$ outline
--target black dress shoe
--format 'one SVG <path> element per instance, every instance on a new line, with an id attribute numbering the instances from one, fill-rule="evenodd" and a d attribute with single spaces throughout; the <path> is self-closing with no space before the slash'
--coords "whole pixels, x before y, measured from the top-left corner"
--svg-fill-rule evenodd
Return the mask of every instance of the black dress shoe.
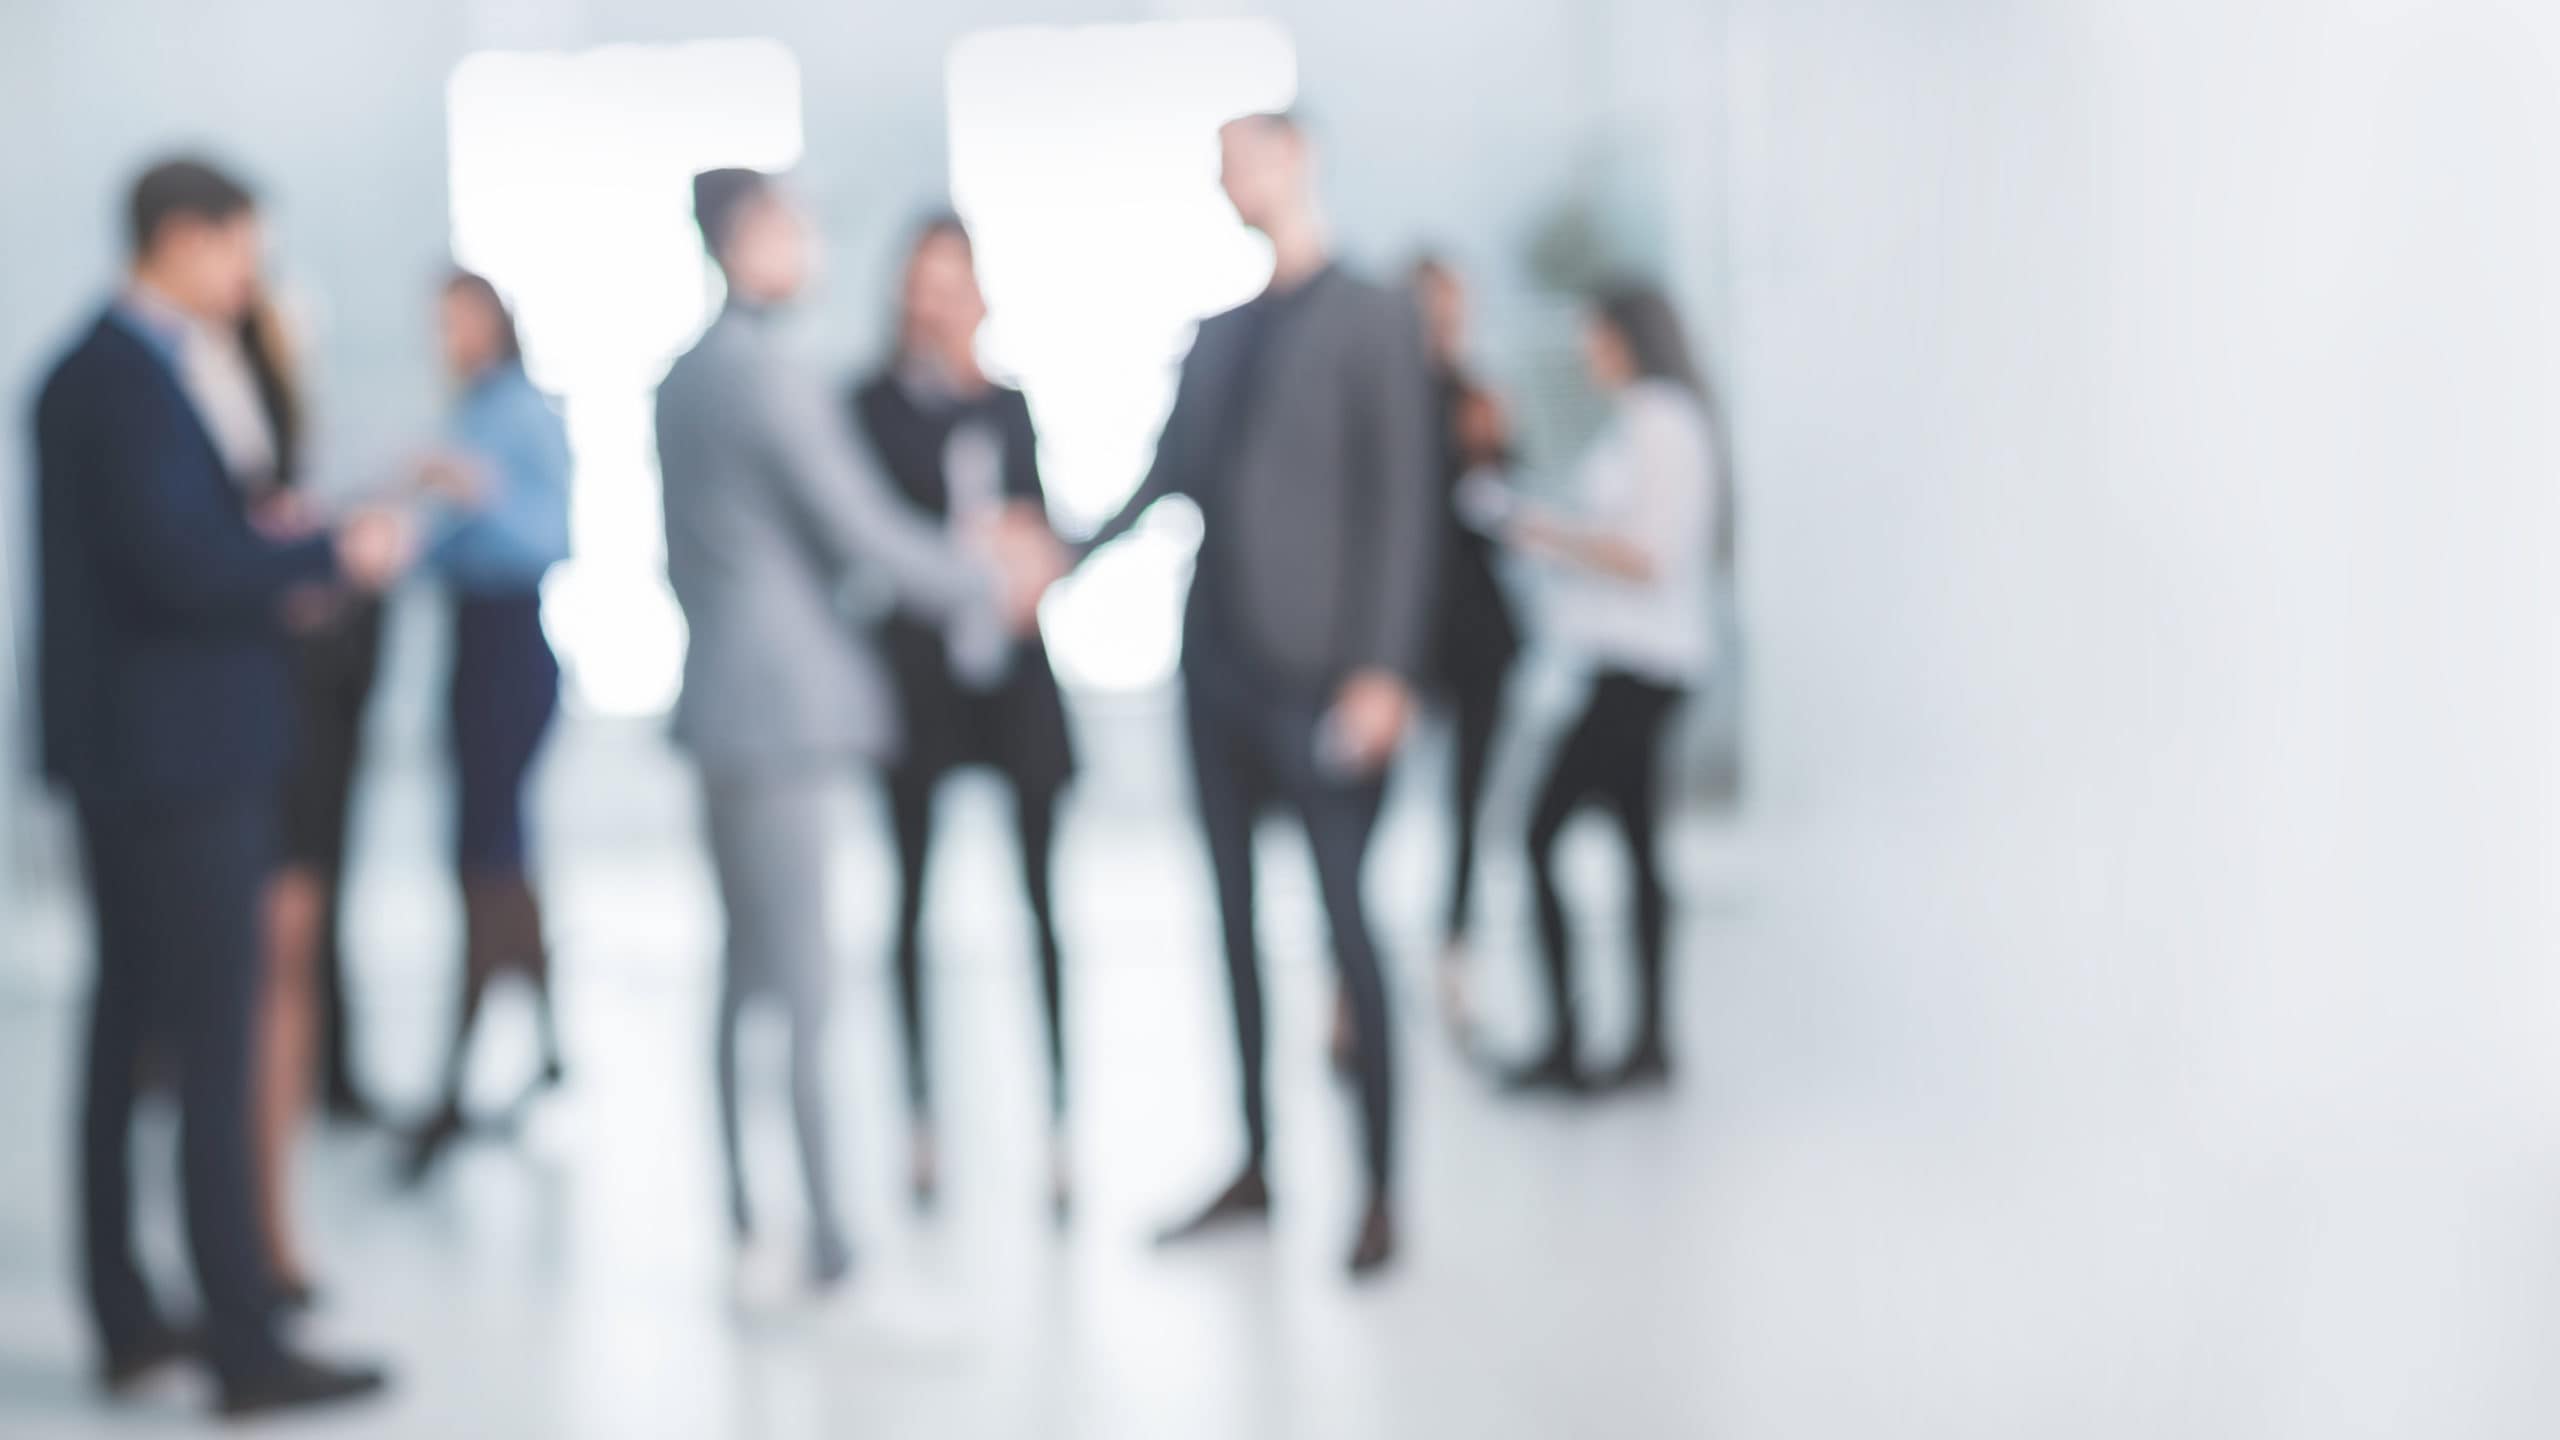
<path id="1" fill-rule="evenodd" d="M 1356 1279 L 1374 1276 L 1392 1262 L 1396 1249 L 1395 1229 L 1390 1209 L 1382 1198 L 1370 1204 L 1348 1264 L 1349 1274 Z"/>
<path id="2" fill-rule="evenodd" d="M 253 1373 L 224 1378 L 217 1408 L 225 1417 L 240 1418 L 342 1403 L 374 1396 L 385 1389 L 388 1377 L 379 1369 L 366 1366 L 338 1366 L 287 1355 L 271 1365 Z"/>
<path id="3" fill-rule="evenodd" d="M 1158 1245 L 1178 1244 L 1237 1224 L 1267 1221 L 1270 1209 L 1270 1196 L 1265 1178 L 1259 1166 L 1249 1166 L 1196 1216 L 1159 1233 Z"/>
<path id="4" fill-rule="evenodd" d="M 202 1354 L 201 1336 L 193 1330 L 171 1326 L 159 1326 L 142 1336 L 113 1348 L 103 1357 L 98 1374 L 101 1386 L 110 1396 L 125 1394 L 168 1367 L 193 1360 Z"/>
<path id="5" fill-rule="evenodd" d="M 1511 1094 L 1546 1093 L 1580 1094 L 1588 1088 L 1588 1083 L 1569 1049 L 1557 1048 L 1538 1061 L 1507 1073 L 1502 1080 L 1502 1088 Z"/>
<path id="6" fill-rule="evenodd" d="M 1667 1088 L 1671 1080 L 1671 1067 L 1665 1052 L 1657 1047 L 1646 1047 L 1638 1050 L 1601 1081 L 1602 1088 L 1614 1091 L 1660 1090 Z"/>

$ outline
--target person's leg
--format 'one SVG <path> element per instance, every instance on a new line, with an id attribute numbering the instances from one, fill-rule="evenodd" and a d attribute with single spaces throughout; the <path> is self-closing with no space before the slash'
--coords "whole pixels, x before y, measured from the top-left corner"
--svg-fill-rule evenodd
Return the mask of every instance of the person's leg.
<path id="1" fill-rule="evenodd" d="M 1187 676 L 1186 697 L 1197 804 L 1217 896 L 1237 1047 L 1240 1099 L 1247 1151 L 1243 1170 L 1201 1213 L 1163 1233 L 1161 1241 L 1180 1241 L 1235 1219 L 1258 1217 L 1268 1211 L 1268 1191 L 1263 1171 L 1269 1143 L 1264 1073 L 1264 1020 L 1256 932 L 1253 844 L 1256 815 L 1265 787 L 1259 758 L 1251 744 L 1249 702 L 1222 692 L 1195 672 Z"/>
<path id="2" fill-rule="evenodd" d="M 360 762 L 366 715 L 379 667 L 383 622 L 379 602 L 361 602 L 345 623 L 341 665 L 333 666 L 330 678 L 327 748 L 327 842 L 320 857 L 321 902 L 314 960 L 314 985 L 318 1008 L 316 1064 L 329 1113 L 344 1119 L 370 1119 L 375 1110 L 356 1079 L 353 1061 L 343 902 L 354 783 Z M 306 744 L 324 743 L 307 737 Z"/>
<path id="3" fill-rule="evenodd" d="M 138 1072 L 156 1018 L 147 953 L 142 949 L 140 883 L 148 878 L 132 842 L 132 822 L 84 807 L 80 822 L 98 966 L 89 1019 L 80 1120 L 84 1277 L 90 1310 L 112 1383 L 125 1370 L 162 1358 L 168 1331 L 133 1253 L 130 1147 Z"/>
<path id="4" fill-rule="evenodd" d="M 911 1120 L 919 1131 L 929 1128 L 930 1070 L 925 1027 L 922 963 L 922 929 L 938 776 L 902 769 L 888 773 L 885 784 L 899 874 L 892 971 L 903 1052 L 904 1078 Z"/>
<path id="5" fill-rule="evenodd" d="M 1570 924 L 1564 908 L 1555 868 L 1557 846 L 1569 818 L 1594 791 L 1608 764 L 1610 740 L 1604 694 L 1596 690 L 1551 763 L 1534 803 L 1527 838 L 1536 902 L 1538 931 L 1551 1012 L 1551 1038 L 1538 1059 L 1509 1077 L 1516 1088 L 1575 1088 L 1580 1082 L 1577 1011 L 1573 993 Z"/>
<path id="6" fill-rule="evenodd" d="M 1064 1114 L 1067 1099 L 1062 952 L 1056 929 L 1052 886 L 1058 794 L 1053 790 L 1016 787 L 1017 840 L 1026 900 L 1032 923 L 1044 1011 L 1044 1030 L 1053 1122 Z"/>
<path id="7" fill-rule="evenodd" d="M 1310 772 L 1294 785 L 1294 800 L 1305 822 L 1335 952 L 1342 994 L 1352 1019 L 1354 1057 L 1361 1103 L 1369 1191 L 1366 1220 L 1351 1262 L 1354 1273 L 1366 1273 L 1385 1263 L 1392 1255 L 1391 1199 L 1394 1176 L 1394 1090 L 1390 1016 L 1382 969 L 1367 916 L 1363 880 L 1365 861 L 1383 793 L 1378 781 L 1343 786 L 1318 780 Z"/>
<path id="8" fill-rule="evenodd" d="M 1635 1043 L 1616 1079 L 1628 1083 L 1656 1082 L 1668 1077 L 1664 986 L 1668 939 L 1668 897 L 1658 854 L 1658 811 L 1662 733 L 1679 697 L 1674 691 L 1628 680 L 1619 741 L 1613 751 L 1611 772 L 1604 781 L 1611 809 L 1620 823 L 1629 859 L 1634 918 L 1638 990 L 1638 1018 Z"/>
<path id="9" fill-rule="evenodd" d="M 478 875 L 490 892 L 498 968 L 520 970 L 533 989 L 543 1060 L 539 1083 L 556 1086 L 566 1077 L 551 972 L 551 954 L 538 895 L 531 884 L 531 849 L 526 818 L 528 779 L 558 710 L 560 670 L 542 630 L 538 596 L 530 594 L 489 599 L 491 639 L 486 662 L 494 680 L 479 701 L 488 710 L 476 748 L 478 775 L 465 787 L 476 816 L 461 832 L 465 875 Z"/>
<path id="10" fill-rule="evenodd" d="M 260 899 L 273 859 L 272 796 L 227 796 L 157 818 L 149 869 L 152 897 L 143 926 L 153 974 L 165 988 L 168 1034 L 178 1049 L 182 1163 L 187 1237 L 206 1310 L 208 1352 L 225 1377 L 255 1376 L 275 1369 L 282 1360 L 270 1318 L 275 1295 L 258 1230 L 250 1121 L 251 1060 L 260 986 Z"/>
<path id="11" fill-rule="evenodd" d="M 1480 814 L 1503 692 L 1500 673 L 1488 678 L 1469 678 L 1453 691 L 1455 746 L 1453 801 L 1454 852 L 1443 939 L 1452 950 L 1462 946 L 1468 933 L 1477 859 Z"/>
<path id="12" fill-rule="evenodd" d="M 815 1240 L 813 1264 L 820 1281 L 839 1279 L 848 1264 L 841 1213 L 835 1197 L 824 1064 L 832 990 L 832 957 L 827 935 L 825 896 L 827 833 L 826 791 L 815 772 L 785 771 L 714 776 L 706 786 L 714 860 L 728 917 L 732 997 L 725 1000 L 720 1057 L 726 1152 L 730 1161 L 732 1197 L 745 1218 L 735 1079 L 735 1020 L 742 987 L 772 989 L 789 1008 L 793 1117 Z"/>
<path id="13" fill-rule="evenodd" d="M 321 873 L 308 865 L 287 865 L 268 883 L 264 906 L 265 995 L 258 1034 L 256 1130 L 260 1213 L 268 1258 L 278 1287 L 290 1302 L 307 1299 L 311 1285 L 291 1224 L 293 1156 L 308 1109 L 316 1039 L 319 927 L 324 910 Z"/>

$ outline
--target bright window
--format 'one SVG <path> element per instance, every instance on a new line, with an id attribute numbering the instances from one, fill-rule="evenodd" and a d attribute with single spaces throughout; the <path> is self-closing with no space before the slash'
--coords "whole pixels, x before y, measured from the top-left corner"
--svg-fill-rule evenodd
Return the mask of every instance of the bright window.
<path id="1" fill-rule="evenodd" d="M 1041 432 L 1044 475 L 1061 521 L 1081 529 L 1105 520 L 1144 472 L 1196 321 L 1254 295 L 1269 276 L 1269 246 L 1239 225 L 1217 185 L 1216 127 L 1237 115 L 1288 107 L 1297 92 L 1295 50 L 1285 30 L 1265 21 L 1207 21 L 992 30 L 967 37 L 952 50 L 948 71 L 949 145 L 953 201 L 971 225 L 991 313 L 984 358 L 1027 391 Z M 1045 613 L 1052 656 L 1069 682 L 1089 688 L 1128 690 L 1163 683 L 1178 660 L 1178 607 L 1198 527 L 1178 516 L 1164 516 L 1058 592 Z"/>
<path id="2" fill-rule="evenodd" d="M 747 39 L 553 53 L 482 52 L 464 59 L 447 85 L 453 249 L 461 264 L 487 275 L 516 306 L 532 380 L 563 402 L 575 461 L 572 558 L 545 585 L 545 618 L 579 701 L 600 713 L 649 714 L 671 707 L 680 681 L 685 628 L 665 579 L 662 520 L 649 399 L 666 368 L 708 322 L 719 300 L 690 217 L 690 176 L 718 165 L 788 169 L 803 152 L 799 68 L 790 51 L 773 41 Z"/>

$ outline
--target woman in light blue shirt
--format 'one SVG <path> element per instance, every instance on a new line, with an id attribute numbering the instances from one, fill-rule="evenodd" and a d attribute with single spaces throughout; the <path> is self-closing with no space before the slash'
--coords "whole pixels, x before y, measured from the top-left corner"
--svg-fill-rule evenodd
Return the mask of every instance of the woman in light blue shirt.
<path id="1" fill-rule="evenodd" d="M 541 1084 L 556 1085 L 563 1075 L 540 907 L 529 877 L 522 798 L 528 771 L 557 709 L 560 670 L 542 629 L 539 586 L 545 574 L 568 554 L 569 449 L 562 419 L 526 375 L 514 320 L 494 287 L 481 276 L 459 271 L 444 285 L 441 321 L 446 362 L 459 392 L 446 439 L 470 472 L 434 532 L 427 563 L 451 591 L 454 611 L 450 720 L 457 784 L 457 863 L 465 906 L 465 972 L 442 1104 L 413 1143 L 411 1177 L 421 1179 L 464 1126 L 459 1097 L 474 1022 L 490 980 L 510 972 L 523 974 L 538 996 L 544 1057 Z"/>

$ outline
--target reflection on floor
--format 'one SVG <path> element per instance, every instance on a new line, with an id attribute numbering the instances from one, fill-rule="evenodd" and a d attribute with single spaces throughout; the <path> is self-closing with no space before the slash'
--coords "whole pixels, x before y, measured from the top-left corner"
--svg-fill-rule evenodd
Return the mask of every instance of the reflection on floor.
<path id="1" fill-rule="evenodd" d="M 943 1208 L 929 1220 L 906 1209 L 883 952 L 889 875 L 871 795 L 848 784 L 837 892 L 843 1001 L 835 1079 L 862 1269 L 849 1296 L 821 1309 L 741 1292 L 719 1218 L 707 1060 L 716 914 L 683 773 L 651 733 L 587 724 L 557 744 L 542 787 L 572 1080 L 507 1138 L 470 1145 L 419 1198 L 394 1196 L 391 1143 L 377 1134 L 326 1132 L 311 1145 L 302 1197 L 326 1291 L 314 1338 L 394 1359 L 397 1398 L 310 1433 L 419 1437 L 1692 1435 L 1734 1414 L 1697 1368 L 1734 1313 L 1716 1297 L 1737 1283 L 1768 1285 L 1736 1248 L 1736 1212 L 1786 1208 L 1775 1174 L 1736 1168 L 1736 1079 L 1768 1062 L 1724 993 L 1749 970 L 1734 831 L 1699 815 L 1678 822 L 1682 1084 L 1672 1096 L 1582 1109 L 1498 1100 L 1434 1020 L 1430 978 L 1443 834 L 1439 758 L 1426 750 L 1398 794 L 1371 879 L 1396 960 L 1408 1154 L 1408 1257 L 1385 1284 L 1355 1291 L 1339 1271 L 1353 1217 L 1354 1113 L 1323 1062 L 1327 962 L 1303 848 L 1284 825 L 1265 836 L 1278 1211 L 1272 1232 L 1159 1255 L 1144 1238 L 1235 1159 L 1231 1049 L 1204 885 L 1162 709 L 1146 706 L 1089 719 L 1087 769 L 1060 860 L 1070 958 L 1077 1216 L 1061 1233 L 1046 1213 L 1035 985 L 1021 929 L 1001 789 L 973 779 L 949 794 L 932 903 L 935 1058 L 946 1148 Z M 0 985 L 0 1171 L 21 1180 L 0 1190 L 0 1434 L 69 1437 L 142 1433 L 193 1422 L 200 1395 L 185 1381 L 112 1413 L 89 1398 L 86 1344 L 70 1294 L 69 1086 L 81 966 L 70 909 L 57 887 L 21 907 Z M 356 925 L 363 1056 L 384 1098 L 411 1108 L 425 1096 L 444 1022 L 457 921 L 438 870 L 433 766 L 387 764 L 364 801 Z M 1524 752 L 1508 762 L 1478 940 L 1493 1048 L 1514 1051 L 1530 1040 L 1525 895 L 1514 851 Z M 793 1187 L 776 1049 L 766 1046 L 757 1163 L 773 1228 L 787 1233 Z M 532 1052 L 529 1014 L 498 1000 L 474 1087 L 493 1106 L 523 1081 Z M 171 1287 L 183 1280 L 164 1116 L 144 1140 L 152 1248 Z M 1627 987 L 1618 935 L 1594 935 L 1589 986 L 1601 1059 L 1623 1033 Z M 1567 857 L 1594 906 L 1619 893 L 1615 854 L 1598 830 Z"/>

